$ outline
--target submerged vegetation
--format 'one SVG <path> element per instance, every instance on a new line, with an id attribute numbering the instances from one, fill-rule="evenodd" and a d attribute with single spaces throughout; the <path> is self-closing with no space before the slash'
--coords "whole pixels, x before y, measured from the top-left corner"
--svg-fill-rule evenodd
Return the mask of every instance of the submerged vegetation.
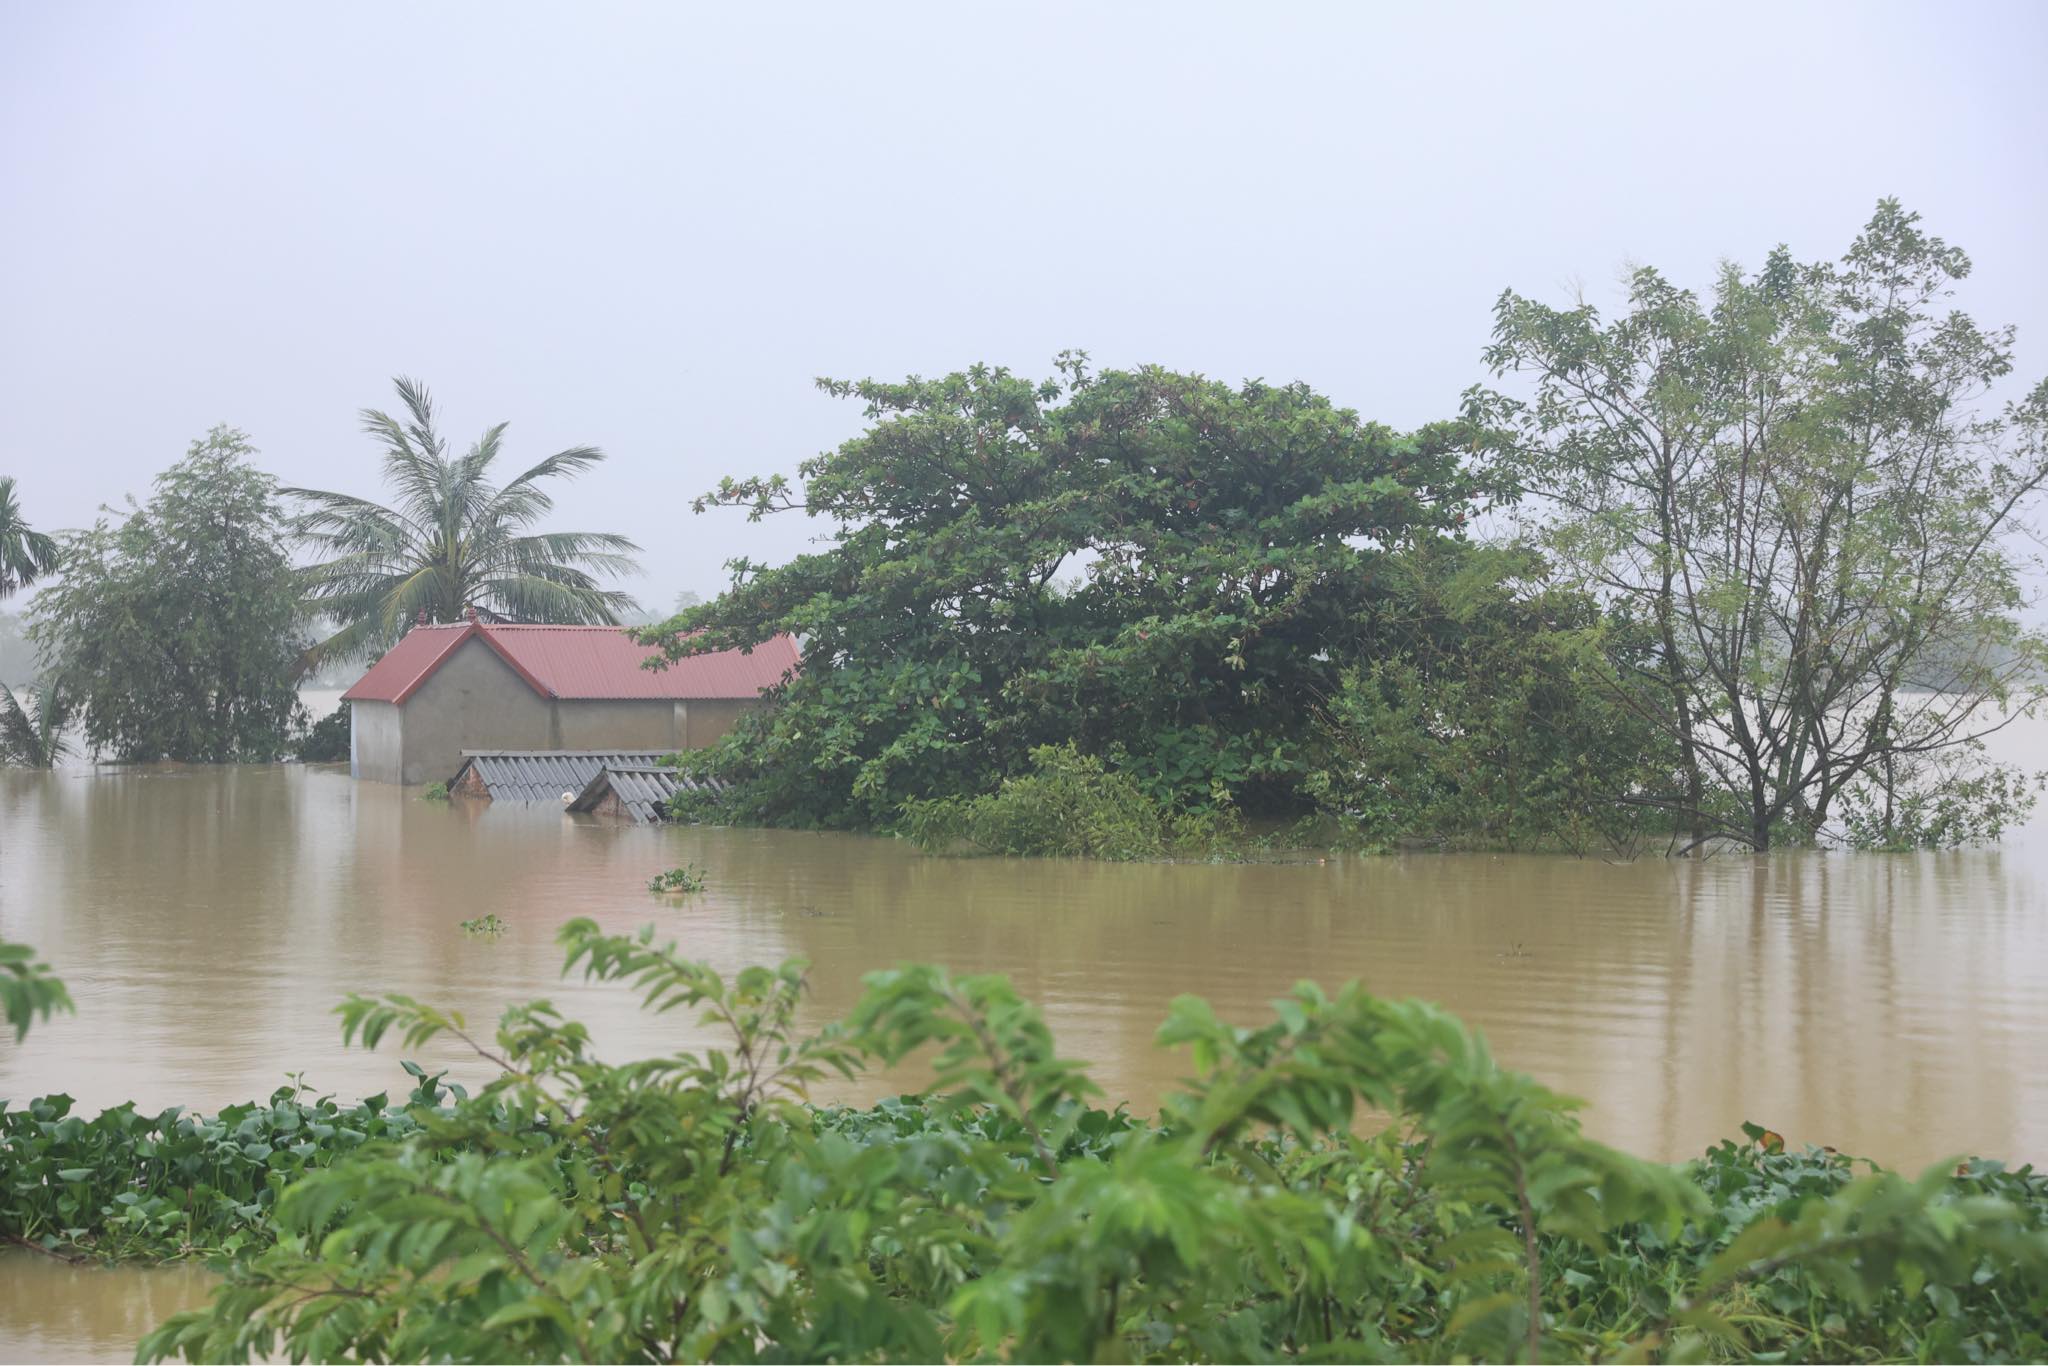
<path id="1" fill-rule="evenodd" d="M 1158 823 L 1194 812 L 1319 821 L 1349 843 L 1676 851 L 1834 842 L 1887 849 L 1984 840 L 2026 814 L 2040 782 L 1994 761 L 1983 740 L 2043 694 L 2048 645 L 2021 622 L 2024 533 L 2048 475 L 2048 384 L 1998 408 L 1989 396 L 2012 369 L 2011 329 L 1982 329 L 1947 302 L 1969 259 L 1886 200 L 1840 260 L 1799 263 L 1780 248 L 1753 274 L 1728 266 L 1704 298 L 1640 269 L 1617 317 L 1502 295 L 1485 363 L 1499 389 L 1474 388 L 1457 420 L 1397 434 L 1301 385 L 1235 385 L 1153 367 L 1094 372 L 1073 353 L 1042 383 L 984 365 L 934 380 L 822 382 L 826 392 L 865 403 L 866 431 L 783 476 L 726 479 L 695 506 L 827 519 L 827 547 L 778 565 L 736 558 L 730 590 L 643 634 L 673 657 L 758 644 L 781 632 L 803 640 L 801 671 L 688 768 L 723 785 L 677 798 L 678 815 L 802 827 L 870 829 L 1050 850 L 1142 848 L 1120 799 L 1099 829 L 1010 834 L 1048 747 L 1068 749 L 1148 797 Z"/>
<path id="2" fill-rule="evenodd" d="M 1137 860 L 1181 854 L 1206 855 L 1242 831 L 1228 804 L 1178 811 L 1147 794 L 1125 773 L 1110 770 L 1100 758 L 1082 754 L 1070 745 L 1041 747 L 1031 753 L 1031 772 L 1003 779 L 996 792 L 972 798 L 955 797 L 905 803 L 904 832 L 923 848 L 937 853 L 963 849 L 990 854 L 1083 857 L 1111 860 Z"/>
<path id="3" fill-rule="evenodd" d="M 1197 999 L 1177 1001 L 1159 1042 L 1187 1050 L 1192 1081 L 1152 1121 L 1094 1107 L 1085 1075 L 1003 980 L 915 967 L 877 974 L 846 1023 L 806 1034 L 794 1025 L 805 982 L 798 964 L 723 977 L 642 935 L 613 936 L 582 920 L 561 932 L 571 970 L 633 987 L 650 1010 L 696 1009 L 719 1043 L 622 1066 L 599 1061 L 584 1029 L 543 1002 L 509 1009 L 493 1043 L 473 1045 L 495 1075 L 472 1096 L 421 1075 L 409 1108 L 308 1106 L 291 1094 L 211 1120 L 145 1119 L 118 1109 L 93 1127 L 61 1115 L 11 1117 L 5 1134 L 50 1169 L 9 1193 L 8 1226 L 100 1251 L 172 1256 L 205 1246 L 238 1249 L 212 1307 L 176 1316 L 142 1344 L 144 1359 L 624 1360 L 1583 1359 L 1601 1358 L 2029 1359 L 2048 1349 L 2048 1180 L 1975 1161 L 1912 1181 L 1754 1129 L 1680 1169 L 1637 1161 L 1584 1138 L 1566 1101 L 1498 1064 L 1453 1018 L 1430 1006 L 1299 986 L 1259 1029 L 1225 1026 Z M 341 1007 L 347 1038 L 417 1047 L 465 1023 L 408 997 L 356 998 Z M 930 1059 L 932 1090 L 865 1109 L 812 1107 L 810 1086 L 916 1056 Z M 1375 1136 L 1353 1132 L 1366 1106 L 1391 1118 Z"/>

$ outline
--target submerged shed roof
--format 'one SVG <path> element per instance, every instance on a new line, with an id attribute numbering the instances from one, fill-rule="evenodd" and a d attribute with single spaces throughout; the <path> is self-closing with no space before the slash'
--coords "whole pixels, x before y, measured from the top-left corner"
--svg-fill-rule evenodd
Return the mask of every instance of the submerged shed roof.
<path id="1" fill-rule="evenodd" d="M 585 786 L 567 808 L 571 812 L 589 812 L 597 809 L 608 794 L 616 794 L 620 804 L 637 824 L 659 823 L 664 819 L 668 801 L 680 790 L 696 790 L 708 784 L 685 776 L 672 767 L 656 765 L 606 764 Z"/>
<path id="2" fill-rule="evenodd" d="M 670 751 L 649 750 L 645 751 L 464 751 L 464 763 L 447 785 L 454 791 L 472 772 L 494 802 L 561 804 L 566 796 L 579 800 L 606 771 L 664 775 L 667 780 L 664 798 L 682 787 L 696 788 L 702 784 L 659 763 Z M 636 792 L 650 780 L 636 782 Z M 589 810 L 580 804 L 569 809 Z"/>
<path id="3" fill-rule="evenodd" d="M 652 765 L 664 751 L 609 752 L 587 751 L 465 751 L 463 764 L 447 785 L 453 791 L 472 770 L 493 801 L 561 803 L 564 795 L 577 793 L 609 762 Z"/>
<path id="4" fill-rule="evenodd" d="M 661 652 L 634 640 L 624 628 L 601 626 L 524 625 L 473 620 L 458 624 L 415 626 L 343 695 L 343 700 L 403 703 L 471 636 L 481 640 L 533 689 L 545 697 L 572 700 L 710 700 L 749 699 L 780 682 L 795 669 L 799 656 L 794 638 L 779 635 L 748 650 L 717 651 L 676 660 L 657 670 L 644 667 Z"/>

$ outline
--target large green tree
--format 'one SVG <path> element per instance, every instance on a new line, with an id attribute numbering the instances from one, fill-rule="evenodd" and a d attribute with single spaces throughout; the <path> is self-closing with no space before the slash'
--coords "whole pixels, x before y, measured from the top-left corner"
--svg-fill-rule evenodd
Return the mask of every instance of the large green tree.
<path id="1" fill-rule="evenodd" d="M 16 482 L 13 476 L 0 476 L 0 599 L 6 598 L 54 569 L 58 559 L 58 546 L 53 536 L 33 530 L 24 518 L 15 490 Z"/>
<path id="2" fill-rule="evenodd" d="M 1451 428 L 1401 436 L 1299 385 L 1227 384 L 1152 367 L 1092 374 L 1072 355 L 1042 384 L 987 366 L 929 381 L 824 383 L 827 392 L 865 402 L 869 429 L 802 466 L 796 485 L 777 477 L 727 480 L 696 507 L 741 506 L 755 519 L 800 511 L 831 522 L 830 547 L 775 567 L 739 558 L 730 590 L 654 634 L 675 655 L 756 644 L 780 631 L 803 638 L 802 671 L 702 764 L 732 784 L 726 799 L 741 818 L 798 824 L 879 825 L 895 821 L 905 799 L 983 792 L 1026 768 L 1035 747 L 1067 743 L 1106 756 L 1163 802 L 1294 808 L 1313 733 L 1312 706 L 1382 631 L 1388 554 L 1418 539 L 1456 533 L 1470 497 Z"/>
<path id="3" fill-rule="evenodd" d="M 279 758 L 301 715 L 292 673 L 306 642 L 298 579 L 290 558 L 289 526 L 273 479 L 249 463 L 254 451 L 242 432 L 219 426 L 155 481 L 154 495 L 115 524 L 103 517 L 89 530 L 65 537 L 61 575 L 39 592 L 31 610 L 31 633 L 57 685 L 83 709 L 85 737 L 95 752 L 125 761 L 174 760 L 201 762 L 256 761 Z"/>
<path id="4" fill-rule="evenodd" d="M 1853 808 L 1860 839 L 1896 845 L 1930 836 L 1913 818 L 1948 791 L 1990 801 L 1978 820 L 1945 825 L 1989 834 L 2025 800 L 2025 784 L 1974 761 L 1986 738 L 2039 693 L 2042 638 L 2022 627 L 2025 521 L 2048 474 L 2048 383 L 2000 407 L 1988 395 L 2012 371 L 2012 330 L 1982 328 L 1946 301 L 1971 262 L 1888 199 L 1839 262 L 1800 263 L 1781 247 L 1754 274 L 1725 265 L 1704 299 L 1645 267 L 1632 276 L 1626 312 L 1607 321 L 1589 304 L 1559 310 L 1507 292 L 1499 302 L 1489 364 L 1514 392 L 1474 391 L 1471 412 L 1531 497 L 1522 506 L 1564 575 L 1655 634 L 1655 656 L 1640 667 L 1610 669 L 1605 685 L 1670 736 L 1682 755 L 1668 789 L 1648 795 L 1699 843 L 1727 837 L 1758 849 L 1825 838 Z"/>
<path id="5" fill-rule="evenodd" d="M 500 485 L 491 480 L 507 424 L 491 426 L 461 457 L 452 456 L 437 428 L 432 398 L 420 382 L 400 377 L 395 383 L 405 409 L 402 418 L 364 409 L 364 429 L 383 448 L 383 473 L 394 498 L 388 506 L 350 494 L 295 488 L 285 491 L 306 502 L 295 528 L 319 559 L 309 572 L 309 596 L 319 611 L 339 623 L 339 629 L 316 646 L 307 663 L 360 656 L 386 647 L 423 613 L 428 622 L 456 622 L 472 607 L 488 619 L 613 625 L 635 605 L 629 594 L 600 587 L 600 579 L 637 571 L 634 542 L 615 534 L 535 530 L 554 504 L 542 485 L 550 479 L 574 477 L 606 458 L 596 447 L 578 446 L 555 453 Z"/>

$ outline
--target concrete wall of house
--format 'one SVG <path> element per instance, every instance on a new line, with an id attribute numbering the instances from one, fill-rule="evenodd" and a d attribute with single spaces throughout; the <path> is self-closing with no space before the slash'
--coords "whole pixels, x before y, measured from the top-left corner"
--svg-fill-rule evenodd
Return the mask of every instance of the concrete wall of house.
<path id="1" fill-rule="evenodd" d="M 480 639 L 472 637 L 449 655 L 404 704 L 402 782 L 408 784 L 445 782 L 457 773 L 464 749 L 541 750 L 564 747 L 555 740 L 551 705 Z"/>
<path id="2" fill-rule="evenodd" d="M 692 700 L 687 705 L 687 724 L 685 732 L 680 738 L 685 748 L 702 748 L 710 746 L 730 731 L 742 715 L 760 706 L 756 699 Z"/>
<path id="3" fill-rule="evenodd" d="M 351 705 L 351 771 L 353 777 L 375 781 L 396 783 L 402 781 L 404 715 L 400 708 L 393 704 L 381 702 L 357 702 Z"/>
<path id="4" fill-rule="evenodd" d="M 554 702 L 556 740 L 551 747 L 570 750 L 680 749 L 685 743 L 679 706 L 671 700 L 628 700 L 562 699 Z M 689 703 L 692 710 L 699 704 Z"/>

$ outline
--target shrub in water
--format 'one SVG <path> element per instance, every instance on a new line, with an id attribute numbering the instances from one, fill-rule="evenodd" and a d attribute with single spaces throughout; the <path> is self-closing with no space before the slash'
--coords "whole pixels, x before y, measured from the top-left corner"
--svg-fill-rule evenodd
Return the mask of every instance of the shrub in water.
<path id="1" fill-rule="evenodd" d="M 1005 779 L 996 792 L 975 797 L 910 801 L 904 805 L 904 827 L 909 837 L 928 852 L 967 848 L 988 854 L 1083 857 L 1130 860 L 1159 857 L 1177 849 L 1206 851 L 1235 829 L 1234 816 L 1225 808 L 1183 814 L 1161 806 L 1129 776 L 1109 769 L 1099 757 L 1083 754 L 1070 744 L 1033 749 L 1031 773 Z"/>

